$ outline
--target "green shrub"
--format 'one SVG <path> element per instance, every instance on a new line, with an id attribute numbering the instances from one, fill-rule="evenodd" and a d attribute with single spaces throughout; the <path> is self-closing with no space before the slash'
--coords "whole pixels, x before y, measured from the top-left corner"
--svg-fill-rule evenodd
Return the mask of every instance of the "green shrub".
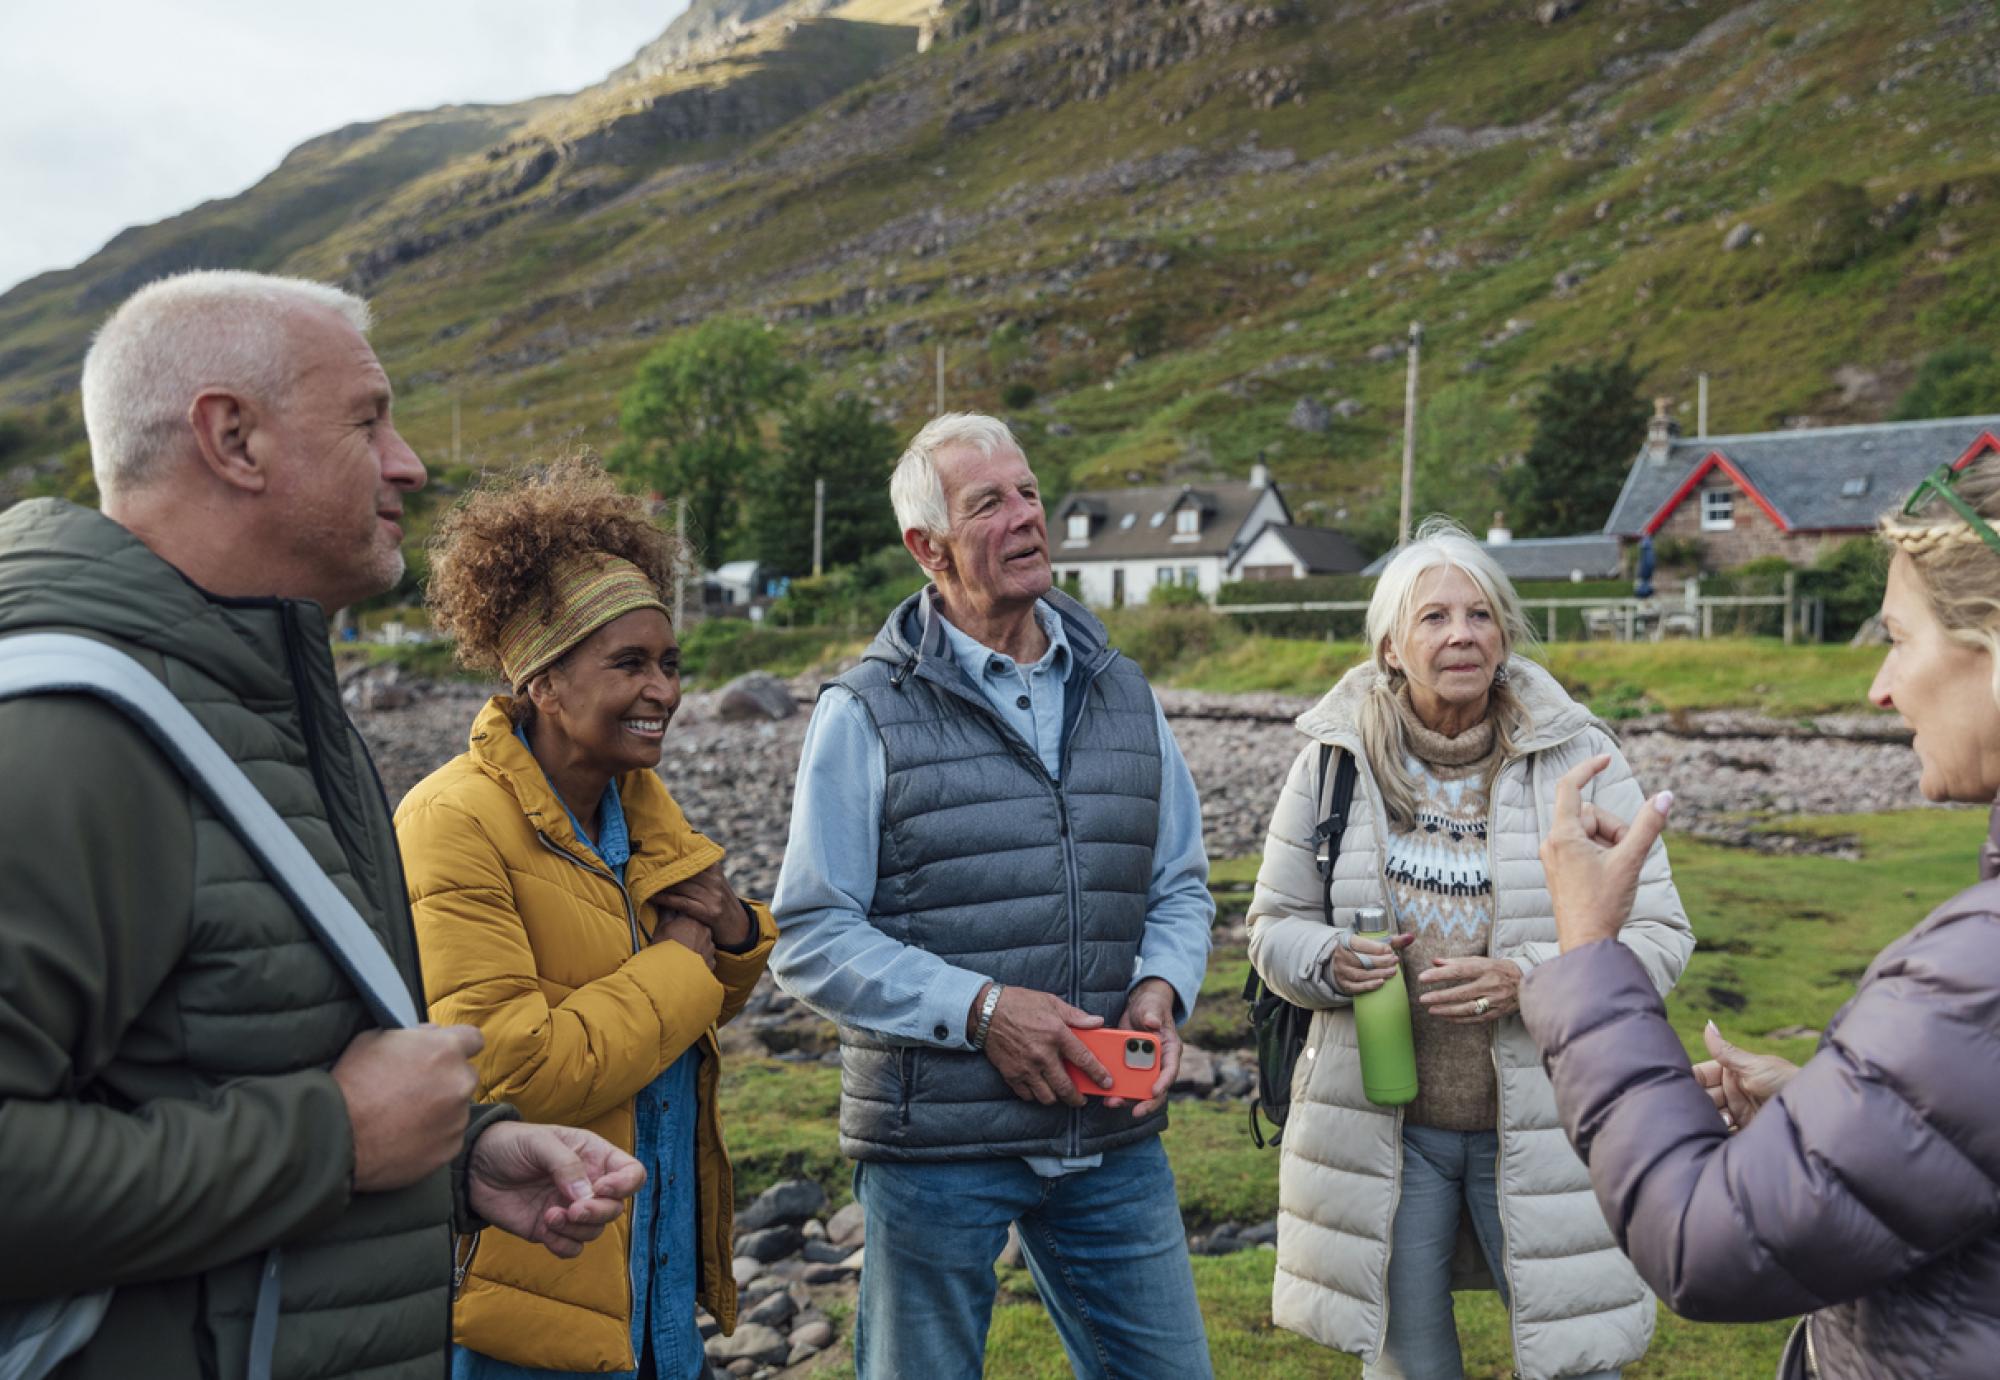
<path id="1" fill-rule="evenodd" d="M 1204 609 L 1147 606 L 1103 612 L 1111 644 L 1138 663 L 1151 679 L 1164 679 L 1178 666 L 1228 649 L 1241 641 L 1245 635 L 1229 620 Z"/>
<path id="2" fill-rule="evenodd" d="M 1038 393 L 1032 384 L 1017 380 L 1004 386 L 1001 393 L 1002 405 L 1011 410 L 1019 410 L 1027 407 L 1033 403 Z"/>

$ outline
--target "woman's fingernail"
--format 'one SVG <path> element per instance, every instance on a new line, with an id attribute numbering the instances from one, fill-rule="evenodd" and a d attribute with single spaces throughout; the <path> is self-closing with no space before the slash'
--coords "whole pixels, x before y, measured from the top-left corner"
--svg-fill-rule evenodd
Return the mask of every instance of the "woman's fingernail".
<path id="1" fill-rule="evenodd" d="M 1675 800 L 1674 793 L 1670 790 L 1664 790 L 1657 794 L 1652 803 L 1657 812 L 1664 816 L 1669 815 Z"/>

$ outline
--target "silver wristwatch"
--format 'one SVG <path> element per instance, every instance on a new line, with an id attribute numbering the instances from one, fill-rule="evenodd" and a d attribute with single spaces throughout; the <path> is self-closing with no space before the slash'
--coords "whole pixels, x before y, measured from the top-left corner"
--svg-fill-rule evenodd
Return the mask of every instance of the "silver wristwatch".
<path id="1" fill-rule="evenodd" d="M 992 1021 L 1003 986 L 997 982 L 991 982 L 980 1008 L 970 1039 L 972 1050 L 979 1051 L 984 1049 Z"/>

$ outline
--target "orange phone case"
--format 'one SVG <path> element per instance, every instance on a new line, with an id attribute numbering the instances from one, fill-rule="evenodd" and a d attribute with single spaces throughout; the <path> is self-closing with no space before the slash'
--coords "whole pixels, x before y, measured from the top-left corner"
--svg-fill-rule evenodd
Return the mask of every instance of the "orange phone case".
<path id="1" fill-rule="evenodd" d="M 1065 1067 L 1076 1087 L 1087 1096 L 1124 1098 L 1134 1101 L 1143 1101 L 1153 1096 L 1153 1088 L 1159 1072 L 1160 1041 L 1152 1032 L 1101 1027 L 1071 1030 L 1094 1054 L 1112 1076 L 1113 1082 L 1109 1090 L 1100 1086 L 1066 1060 Z M 1143 1049 L 1136 1048 L 1127 1042 L 1137 1042 Z"/>

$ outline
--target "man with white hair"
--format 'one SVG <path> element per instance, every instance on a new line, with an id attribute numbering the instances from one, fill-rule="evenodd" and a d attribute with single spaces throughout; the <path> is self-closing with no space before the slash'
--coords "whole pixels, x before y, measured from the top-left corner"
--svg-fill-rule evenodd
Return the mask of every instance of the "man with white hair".
<path id="1" fill-rule="evenodd" d="M 1052 586 L 1045 515 L 1035 477 L 1008 427 L 991 417 L 949 413 L 922 428 L 897 466 L 890 489 L 906 546 L 934 583 L 896 608 L 861 663 L 821 694 L 804 741 L 788 847 L 773 907 L 781 931 L 770 967 L 782 987 L 839 1024 L 842 1053 L 841 1150 L 854 1159 L 867 1243 L 854 1342 L 859 1379 L 978 1377 L 997 1285 L 993 1267 L 1012 1226 L 1079 1377 L 1206 1377 L 1210 1365 L 1171 1171 L 1158 1137 L 1181 1052 L 1176 1026 L 1192 1009 L 1205 969 L 1213 912 L 1195 786 L 1142 672 L 1108 645 L 1102 623 Z M 1157 1035 L 1160 1061 L 1150 1095 L 1136 1105 L 1080 1093 L 1064 1062 L 1106 1087 L 1110 1077 L 1074 1032 L 1107 1024 Z"/>
<path id="2" fill-rule="evenodd" d="M 66 1336 L 63 1379 L 279 1376 L 436 1380 L 445 1373 L 453 1232 L 491 1224 L 575 1256 L 644 1180 L 638 1164 L 589 1132 L 521 1123 L 507 1107 L 471 1107 L 478 1033 L 466 1027 L 376 1030 L 354 985 L 229 828 L 133 722 L 93 697 L 59 695 L 0 702 L 0 833 L 7 855 L 0 911 L 0 1324 L 24 1303 L 114 1291 L 101 1322 Z M 322 284 L 231 271 L 164 279 L 138 291 L 102 327 L 83 366 L 84 407 L 103 512 L 45 499 L 0 514 L 0 635 L 70 631 L 116 646 L 154 673 L 237 763 L 383 944 L 418 1007 L 424 1001 L 394 835 L 378 778 L 340 704 L 325 612 L 385 591 L 401 577 L 401 504 L 426 475 L 391 420 L 391 386 L 365 338 L 367 304 Z"/>

